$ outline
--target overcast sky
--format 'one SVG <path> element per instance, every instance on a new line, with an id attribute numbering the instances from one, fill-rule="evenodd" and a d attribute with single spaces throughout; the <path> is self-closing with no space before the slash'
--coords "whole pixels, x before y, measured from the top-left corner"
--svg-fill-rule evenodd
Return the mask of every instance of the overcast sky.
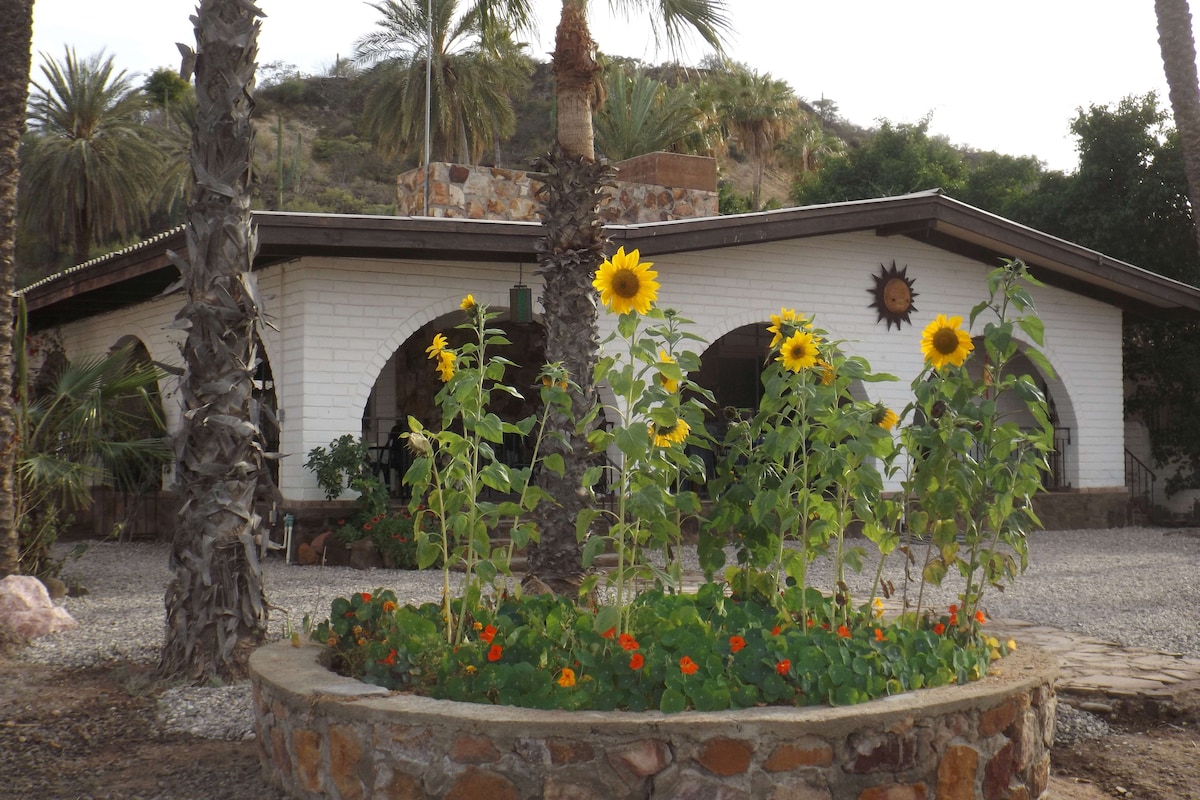
<path id="1" fill-rule="evenodd" d="M 975 0 L 730 0 L 735 32 L 727 49 L 735 59 L 787 82 L 805 100 L 833 99 L 845 119 L 868 128 L 881 119 L 911 123 L 931 114 L 931 130 L 962 146 L 1040 158 L 1051 169 L 1074 170 L 1077 160 L 1068 125 L 1080 107 L 1115 103 L 1126 95 L 1156 91 L 1167 104 L 1152 0 L 1009 0 L 1004 4 Z M 34 75 L 43 52 L 60 59 L 65 46 L 73 46 L 81 57 L 105 49 L 120 69 L 145 74 L 160 66 L 179 67 L 176 42 L 194 43 L 192 0 L 35 0 Z M 367 3 L 353 0 L 258 0 L 266 15 L 260 39 L 260 64 L 280 61 L 296 65 L 304 73 L 318 73 L 352 52 L 355 40 L 372 28 L 381 15 Z M 670 54 L 654 50 L 644 17 L 612 19 L 603 0 L 593 2 L 592 29 L 601 50 L 658 63 Z M 560 0 L 535 0 L 541 29 L 531 51 L 545 61 L 561 7 Z M 705 52 L 693 46 L 683 60 L 697 61 Z"/>

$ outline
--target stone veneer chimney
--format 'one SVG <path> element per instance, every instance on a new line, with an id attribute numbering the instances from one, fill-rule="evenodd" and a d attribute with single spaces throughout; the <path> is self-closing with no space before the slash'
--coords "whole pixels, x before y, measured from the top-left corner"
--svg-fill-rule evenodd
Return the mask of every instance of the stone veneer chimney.
<path id="1" fill-rule="evenodd" d="M 636 223 L 713 216 L 719 213 L 716 186 L 716 162 L 712 158 L 663 152 L 655 152 L 616 163 L 618 182 L 607 192 L 608 200 L 600 212 L 607 223 Z M 430 165 L 430 196 L 429 217 L 537 221 L 536 191 L 540 186 L 539 174 L 525 171 L 435 162 Z M 420 168 L 401 174 L 397 180 L 398 214 L 406 216 L 421 216 L 424 203 L 424 170 Z"/>

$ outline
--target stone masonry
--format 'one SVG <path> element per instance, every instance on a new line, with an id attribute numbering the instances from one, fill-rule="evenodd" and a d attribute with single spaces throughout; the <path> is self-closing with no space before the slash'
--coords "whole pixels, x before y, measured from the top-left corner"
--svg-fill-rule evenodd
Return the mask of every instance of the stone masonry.
<path id="1" fill-rule="evenodd" d="M 600 212 L 606 223 L 629 223 L 652 222 L 711 216 L 719 214 L 715 164 L 713 159 L 669 153 L 653 153 L 616 164 L 618 182 L 607 191 L 608 200 Z M 541 185 L 538 174 L 525 171 L 437 162 L 430 165 L 430 202 L 427 216 L 452 218 L 536 221 L 538 202 L 536 194 Z M 424 169 L 419 168 L 400 175 L 397 181 L 397 206 L 399 215 L 419 216 L 424 212 Z"/>
<path id="2" fill-rule="evenodd" d="M 423 798 L 510 800 L 623 800 L 637 798 L 809 800 L 1034 800 L 1046 796 L 1055 718 L 1054 661 L 1038 651 L 1022 650 L 1005 658 L 991 676 L 972 684 L 913 692 L 853 707 L 764 708 L 708 713 L 553 712 L 460 703 L 401 695 L 332 674 L 318 663 L 320 648 L 282 643 L 258 649 L 251 660 L 259 751 L 266 778 L 298 798 L 417 800 Z"/>

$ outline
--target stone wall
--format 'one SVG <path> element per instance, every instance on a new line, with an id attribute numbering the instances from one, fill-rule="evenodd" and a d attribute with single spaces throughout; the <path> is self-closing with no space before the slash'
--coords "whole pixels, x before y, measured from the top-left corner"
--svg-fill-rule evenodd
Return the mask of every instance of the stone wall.
<path id="1" fill-rule="evenodd" d="M 256 650 L 251 661 L 259 755 L 267 778 L 296 797 L 344 800 L 439 798 L 505 800 L 623 800 L 637 798 L 721 798 L 725 800 L 1033 800 L 1046 796 L 1055 716 L 1054 665 L 1047 655 L 1025 649 L 1004 658 L 995 674 L 973 684 L 913 692 L 853 707 L 769 708 L 683 714 L 545 711 L 460 703 L 400 695 L 329 673 L 317 661 L 322 648 L 279 643 Z"/>
<path id="2" fill-rule="evenodd" d="M 711 159 L 671 154 L 651 154 L 655 159 L 645 156 L 628 161 L 637 181 L 620 181 L 606 192 L 608 199 L 600 212 L 606 223 L 633 223 L 672 220 L 719 215 L 715 165 Z M 538 174 L 525 171 L 437 162 L 430 165 L 430 203 L 427 216 L 453 218 L 537 221 L 537 193 L 541 185 Z M 401 174 L 397 180 L 397 206 L 399 215 L 424 216 L 424 169 L 417 169 Z M 691 161 L 711 162 L 711 189 L 680 184 L 703 183 L 705 166 Z M 671 184 L 649 183 L 649 180 L 672 180 Z M 619 179 L 623 166 L 617 164 Z M 680 164 L 675 163 L 680 159 L 691 159 Z"/>

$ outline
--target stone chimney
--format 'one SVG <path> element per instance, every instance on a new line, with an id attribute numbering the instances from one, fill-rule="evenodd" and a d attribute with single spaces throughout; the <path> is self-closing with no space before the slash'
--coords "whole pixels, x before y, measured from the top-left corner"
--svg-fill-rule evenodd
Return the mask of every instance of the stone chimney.
<path id="1" fill-rule="evenodd" d="M 719 215 L 716 187 L 716 162 L 712 158 L 663 152 L 655 152 L 616 163 L 618 183 L 607 191 L 608 199 L 601 212 L 607 223 L 632 223 L 671 220 Z M 430 194 L 429 217 L 537 221 L 536 192 L 540 186 L 539 173 L 437 162 L 430 165 Z M 420 216 L 424 212 L 424 170 L 419 168 L 402 174 L 397 178 L 397 205 L 400 216 Z"/>

